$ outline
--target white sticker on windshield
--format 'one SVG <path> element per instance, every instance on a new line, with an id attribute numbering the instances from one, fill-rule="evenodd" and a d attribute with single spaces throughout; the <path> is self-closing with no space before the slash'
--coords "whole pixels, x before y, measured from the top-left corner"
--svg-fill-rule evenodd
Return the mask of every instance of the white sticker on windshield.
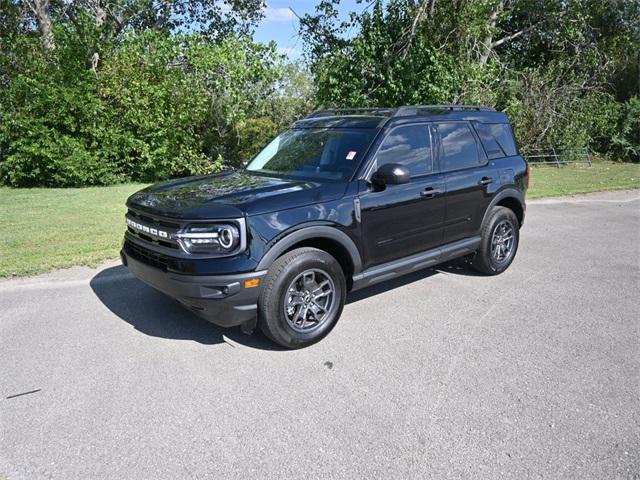
<path id="1" fill-rule="evenodd" d="M 349 151 L 346 156 L 346 159 L 349 160 L 353 160 L 355 157 L 357 153 L 356 151 Z"/>

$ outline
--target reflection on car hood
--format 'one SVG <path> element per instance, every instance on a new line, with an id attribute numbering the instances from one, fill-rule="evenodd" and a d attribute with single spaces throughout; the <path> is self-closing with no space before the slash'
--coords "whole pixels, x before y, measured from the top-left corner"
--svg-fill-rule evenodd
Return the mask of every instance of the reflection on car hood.
<path id="1" fill-rule="evenodd" d="M 244 214 L 251 215 L 296 207 L 340 198 L 344 194 L 346 183 L 326 183 L 261 176 L 240 172 L 230 172 L 217 175 L 201 177 L 192 177 L 159 183 L 137 192 L 128 199 L 127 205 L 133 208 L 168 217 L 196 219 L 203 218 L 235 218 Z"/>

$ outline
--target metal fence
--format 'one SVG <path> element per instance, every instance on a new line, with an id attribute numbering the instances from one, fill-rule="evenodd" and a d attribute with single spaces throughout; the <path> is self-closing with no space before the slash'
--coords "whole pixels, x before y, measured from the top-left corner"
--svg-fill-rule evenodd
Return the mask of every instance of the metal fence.
<path id="1" fill-rule="evenodd" d="M 566 148 L 558 149 L 551 147 L 550 149 L 544 150 L 538 150 L 532 151 L 524 155 L 525 158 L 530 165 L 534 166 L 539 165 L 539 166 L 550 165 L 559 167 L 564 164 L 581 163 L 587 163 L 590 167 L 592 163 L 591 156 L 588 148 Z"/>

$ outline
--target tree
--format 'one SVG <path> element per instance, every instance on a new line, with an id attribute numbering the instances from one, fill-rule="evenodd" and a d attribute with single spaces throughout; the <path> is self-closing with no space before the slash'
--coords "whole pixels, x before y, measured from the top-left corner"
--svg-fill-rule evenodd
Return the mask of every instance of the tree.
<path id="1" fill-rule="evenodd" d="M 147 181 L 217 171 L 226 163 L 235 163 L 252 148 L 240 144 L 240 125 L 250 125 L 254 132 L 263 127 L 271 134 L 275 125 L 281 126 L 308 107 L 303 73 L 288 65 L 276 52 L 275 44 L 258 44 L 240 32 L 245 28 L 232 20 L 237 17 L 247 25 L 260 15 L 252 8 L 263 4 L 252 0 L 233 2 L 235 10 L 227 9 L 222 2 L 210 2 L 208 12 L 194 9 L 191 27 L 200 26 L 201 32 L 180 33 L 175 31 L 189 19 L 180 15 L 195 6 L 168 2 L 163 4 L 166 10 L 144 9 L 142 0 L 122 2 L 61 2 L 52 0 L 49 6 L 54 44 L 45 47 L 33 13 L 26 4 L 9 0 L 0 11 L 0 41 L 0 157 L 0 182 L 16 186 L 72 186 L 109 183 L 128 180 Z M 219 22 L 215 12 L 228 20 Z"/>
<path id="2" fill-rule="evenodd" d="M 640 2 L 636 0 L 460 0 L 445 2 L 430 0 L 374 0 L 365 4 L 361 12 L 351 14 L 347 21 L 340 20 L 337 7 L 339 0 L 325 0 L 318 5 L 316 12 L 301 18 L 301 32 L 318 89 L 317 104 L 340 106 L 389 106 L 412 103 L 482 103 L 506 110 L 516 118 L 516 128 L 525 148 L 538 148 L 549 144 L 573 142 L 575 146 L 589 145 L 606 151 L 612 135 L 604 125 L 615 125 L 620 112 L 615 99 L 625 100 L 638 92 Z M 590 108 L 601 107 L 594 110 L 599 116 L 596 120 L 585 114 Z"/>
<path id="3" fill-rule="evenodd" d="M 42 41 L 45 48 L 52 49 L 55 47 L 53 32 L 52 19 L 50 13 L 50 0 L 25 0 L 25 4 L 29 9 L 35 18 L 42 37 Z"/>
<path id="4" fill-rule="evenodd" d="M 196 0 L 187 2 L 178 0 L 2 0 L 15 7 L 21 13 L 23 25 L 27 28 L 31 25 L 37 26 L 44 48 L 52 50 L 55 46 L 55 28 L 68 28 L 88 16 L 92 18 L 95 26 L 101 30 L 103 36 L 119 35 L 126 31 L 162 30 L 171 31 L 186 29 L 203 33 L 213 39 L 219 40 L 232 33 L 247 34 L 260 19 L 265 5 L 264 0 Z"/>

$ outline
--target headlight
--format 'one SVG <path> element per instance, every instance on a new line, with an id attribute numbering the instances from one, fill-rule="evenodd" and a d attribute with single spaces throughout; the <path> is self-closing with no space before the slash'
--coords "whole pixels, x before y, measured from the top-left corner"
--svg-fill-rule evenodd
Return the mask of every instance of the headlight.
<path id="1" fill-rule="evenodd" d="M 230 223 L 218 223 L 214 224 L 197 224 L 191 225 L 179 233 L 175 235 L 183 249 L 189 253 L 203 253 L 224 254 L 231 253 L 239 249 L 242 243 L 241 234 L 240 230 L 237 225 Z"/>

